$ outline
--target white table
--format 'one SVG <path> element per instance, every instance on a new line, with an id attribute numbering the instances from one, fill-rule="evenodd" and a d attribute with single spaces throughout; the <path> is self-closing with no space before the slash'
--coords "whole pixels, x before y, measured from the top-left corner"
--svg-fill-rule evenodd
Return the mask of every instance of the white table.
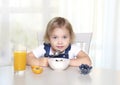
<path id="1" fill-rule="evenodd" d="M 120 71 L 109 70 L 105 69 L 95 69 L 94 67 L 89 75 L 81 75 L 79 71 L 79 68 L 77 67 L 69 67 L 67 70 L 63 71 L 54 71 L 47 67 L 44 67 L 44 69 L 43 73 L 39 74 L 35 74 L 32 72 L 30 67 L 27 67 L 27 68 L 24 75 L 15 75 L 13 69 L 13 67 L 11 66 L 8 66 L 4 67 L 0 67 L 0 85 L 120 85 Z"/>

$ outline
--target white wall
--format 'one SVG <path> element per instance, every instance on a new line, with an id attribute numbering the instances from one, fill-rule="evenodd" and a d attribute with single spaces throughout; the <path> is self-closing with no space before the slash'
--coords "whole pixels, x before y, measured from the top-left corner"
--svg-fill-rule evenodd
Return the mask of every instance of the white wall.
<path id="1" fill-rule="evenodd" d="M 89 56 L 91 57 L 94 66 L 100 68 L 111 68 L 120 69 L 119 65 L 120 65 L 119 61 L 119 57 L 120 55 L 118 51 L 119 51 L 119 45 L 120 41 L 119 36 L 120 32 L 119 27 L 120 29 L 120 1 L 118 0 L 0 0 L 0 51 L 0 65 L 4 64 L 4 63 L 8 64 L 11 60 L 12 56 L 12 52 L 14 48 L 14 46 L 18 44 L 22 44 L 26 46 L 27 47 L 29 51 L 38 46 L 37 35 L 38 31 L 44 33 L 47 24 L 49 20 L 56 16 L 61 16 L 67 18 L 71 23 L 75 32 L 93 32 L 93 34 Z"/>

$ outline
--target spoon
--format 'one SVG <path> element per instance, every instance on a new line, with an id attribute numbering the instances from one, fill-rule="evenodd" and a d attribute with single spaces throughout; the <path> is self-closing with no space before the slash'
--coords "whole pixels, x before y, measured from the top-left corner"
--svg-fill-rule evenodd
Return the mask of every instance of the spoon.
<path id="1" fill-rule="evenodd" d="M 62 52 L 59 50 L 57 50 L 54 54 L 53 56 L 59 56 Z"/>
<path id="2" fill-rule="evenodd" d="M 61 54 L 63 53 L 59 50 L 57 50 L 54 54 L 53 56 L 55 57 L 60 55 Z M 60 60 L 56 60 L 57 62 L 60 61 L 64 61 L 62 59 Z"/>

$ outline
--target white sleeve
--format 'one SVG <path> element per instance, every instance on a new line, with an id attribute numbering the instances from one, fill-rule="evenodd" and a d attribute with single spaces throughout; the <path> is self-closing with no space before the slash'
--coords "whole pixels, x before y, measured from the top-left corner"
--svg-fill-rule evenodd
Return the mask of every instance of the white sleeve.
<path id="1" fill-rule="evenodd" d="M 45 52 L 44 47 L 44 45 L 41 45 L 37 48 L 36 48 L 32 51 L 36 58 L 43 57 Z"/>
<path id="2" fill-rule="evenodd" d="M 71 46 L 71 50 L 69 52 L 69 58 L 71 59 L 77 56 L 78 54 L 81 50 L 81 48 L 76 44 L 72 44 Z"/>

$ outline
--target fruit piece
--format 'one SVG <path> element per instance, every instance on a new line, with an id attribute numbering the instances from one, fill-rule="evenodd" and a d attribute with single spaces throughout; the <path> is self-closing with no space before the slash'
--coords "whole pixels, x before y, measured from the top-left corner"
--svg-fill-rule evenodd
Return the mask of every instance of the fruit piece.
<path id="1" fill-rule="evenodd" d="M 32 72 L 36 74 L 39 74 L 43 72 L 43 68 L 39 66 L 31 66 Z"/>
<path id="2" fill-rule="evenodd" d="M 83 75 L 89 74 L 92 68 L 93 67 L 86 64 L 83 64 L 79 66 L 79 68 L 81 72 L 81 74 L 85 74 Z"/>

